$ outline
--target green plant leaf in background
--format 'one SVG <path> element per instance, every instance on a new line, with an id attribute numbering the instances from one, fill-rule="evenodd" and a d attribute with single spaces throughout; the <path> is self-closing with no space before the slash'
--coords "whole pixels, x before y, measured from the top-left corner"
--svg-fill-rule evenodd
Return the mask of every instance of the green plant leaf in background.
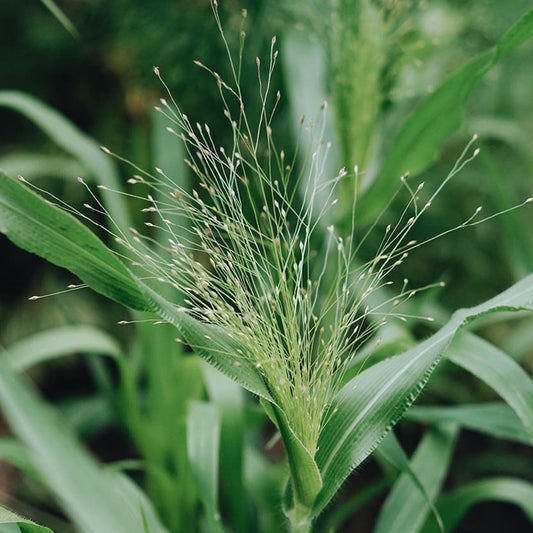
<path id="1" fill-rule="evenodd" d="M 218 505 L 218 465 L 220 430 L 220 416 L 216 407 L 206 402 L 193 401 L 189 402 L 189 414 L 187 420 L 187 444 L 192 471 L 204 506 L 207 519 L 209 533 L 215 533 L 223 531 L 221 523 L 221 518 Z"/>
<path id="2" fill-rule="evenodd" d="M 442 497 L 437 504 L 439 512 L 447 532 L 452 532 L 461 519 L 472 506 L 484 501 L 499 501 L 511 503 L 520 508 L 533 523 L 533 484 L 523 480 L 510 478 L 490 478 L 474 482 Z M 429 519 L 422 530 L 422 533 L 439 533 L 438 527 Z"/>
<path id="3" fill-rule="evenodd" d="M 509 356 L 490 343 L 468 332 L 462 332 L 453 342 L 445 354 L 451 361 L 467 370 L 494 389 L 508 404 L 515 412 L 521 421 L 529 437 L 530 442 L 533 443 L 533 381 L 521 367 Z"/>
<path id="4" fill-rule="evenodd" d="M 374 532 L 379 533 L 388 533 L 394 531 L 405 533 L 416 533 L 424 523 L 430 510 L 430 506 L 427 497 L 429 497 L 432 504 L 439 492 L 450 464 L 457 433 L 457 426 L 453 424 L 430 428 L 417 448 L 410 463 L 411 469 L 424 488 L 427 496 L 423 495 L 407 471 L 403 473 L 393 487 L 386 500 L 379 515 Z"/>
<path id="5" fill-rule="evenodd" d="M 122 190 L 120 179 L 109 156 L 104 154 L 94 140 L 81 131 L 60 113 L 32 96 L 16 91 L 0 91 L 0 106 L 16 111 L 30 120 L 49 136 L 52 140 L 86 168 L 89 174 L 88 179 L 93 179 L 113 190 Z M 125 232 L 131 225 L 130 219 L 124 198 L 119 194 L 104 190 L 102 192 L 103 201 L 116 224 Z"/>
<path id="6" fill-rule="evenodd" d="M 431 374 L 457 331 L 475 319 L 500 310 L 514 310 L 533 309 L 533 274 L 494 298 L 476 307 L 457 311 L 446 325 L 424 342 L 402 354 L 376 364 L 360 374 L 349 382 L 336 394 L 325 426 L 320 437 L 316 460 L 323 478 L 324 486 L 315 503 L 314 514 L 318 515 L 331 499 L 349 473 L 367 457 L 376 448 L 392 426 L 396 423 L 426 385 Z"/>
<path id="7" fill-rule="evenodd" d="M 428 406 L 412 407 L 406 414 L 406 419 L 431 424 L 455 423 L 467 429 L 485 433 L 494 437 L 512 440 L 525 444 L 532 445 L 532 441 L 520 419 L 510 407 L 500 403 L 461 405 L 448 407 L 444 406 Z"/>
<path id="8" fill-rule="evenodd" d="M 48 330 L 26 338 L 10 346 L 6 356 L 11 368 L 18 370 L 23 370 L 33 365 L 63 356 L 75 353 L 94 353 L 106 355 L 115 358 L 121 357 L 121 350 L 116 341 L 107 334 L 100 330 L 89 326 L 66 326 Z"/>
<path id="9" fill-rule="evenodd" d="M 146 533 L 142 516 L 149 517 L 150 533 L 164 533 L 164 529 L 158 524 L 146 500 L 142 501 L 139 497 L 140 492 L 131 488 L 125 489 L 125 482 L 120 480 L 118 474 L 104 471 L 85 451 L 73 436 L 63 422 L 58 419 L 56 413 L 43 403 L 2 360 L 0 364 L 0 404 L 4 414 L 16 436 L 26 445 L 31 455 L 35 468 L 60 500 L 71 519 L 85 533 L 101 533 L 105 531 L 127 531 L 133 533 Z"/>
<path id="10" fill-rule="evenodd" d="M 445 81 L 433 92 L 419 103 L 400 130 L 378 174 L 367 190 L 362 200 L 366 208 L 360 210 L 360 216 L 367 222 L 376 217 L 382 209 L 384 198 L 390 198 L 390 189 L 395 189 L 399 177 L 408 171 L 413 175 L 421 172 L 435 160 L 447 138 L 461 126 L 463 110 L 474 89 L 487 73 L 510 52 L 533 35 L 533 10 L 530 10 L 519 19 L 501 38 L 497 45 L 476 57 Z"/>
<path id="11" fill-rule="evenodd" d="M 23 518 L 8 510 L 0 506 L 0 533 L 53 533 L 51 529 L 37 524 L 29 520 Z"/>

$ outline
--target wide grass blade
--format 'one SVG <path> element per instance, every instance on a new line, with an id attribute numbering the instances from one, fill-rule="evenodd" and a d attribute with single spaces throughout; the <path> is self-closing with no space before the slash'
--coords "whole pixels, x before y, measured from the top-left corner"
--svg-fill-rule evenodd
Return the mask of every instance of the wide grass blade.
<path id="1" fill-rule="evenodd" d="M 437 157 L 446 139 L 459 128 L 462 122 L 464 108 L 474 89 L 488 72 L 506 55 L 533 35 L 533 10 L 530 10 L 519 19 L 502 37 L 496 46 L 477 56 L 445 81 L 433 92 L 419 103 L 402 127 L 376 178 L 364 196 L 365 208 L 359 211 L 359 215 L 366 221 L 372 220 L 379 212 L 383 203 L 383 198 L 390 198 L 390 189 L 395 189 L 400 176 L 408 171 L 412 174 L 418 174 L 427 168 Z"/>
<path id="2" fill-rule="evenodd" d="M 68 269 L 96 291 L 126 306 L 143 311 L 151 311 L 175 326 L 183 340 L 193 347 L 195 351 L 222 372 L 252 392 L 270 401 L 271 396 L 262 378 L 253 365 L 243 364 L 236 357 L 239 344 L 220 329 L 194 319 L 186 312 L 164 298 L 147 285 L 132 275 L 118 258 L 86 227 L 74 217 L 48 202 L 17 181 L 0 172 L 0 231 L 21 248 L 38 255 L 57 265 Z"/>
<path id="3" fill-rule="evenodd" d="M 98 144 L 57 111 L 30 95 L 17 91 L 0 91 L 0 106 L 8 108 L 21 114 L 31 121 L 45 133 L 60 147 L 72 156 L 84 166 L 90 174 L 86 178 L 97 180 L 97 184 L 102 184 L 113 190 L 122 190 L 120 179 L 110 158 L 100 150 Z M 102 190 L 103 201 L 110 214 L 119 227 L 125 230 L 132 226 L 124 198 L 119 194 L 110 191 Z"/>
<path id="4" fill-rule="evenodd" d="M 244 441 L 246 424 L 245 415 L 245 400 L 243 388 L 208 364 L 204 364 L 203 368 L 206 387 L 208 391 L 209 398 L 217 407 L 221 415 L 220 456 L 220 469 L 225 494 L 234 519 L 235 531 L 245 533 L 248 529 L 248 510 L 246 493 L 244 485 Z"/>
<path id="5" fill-rule="evenodd" d="M 218 467 L 220 428 L 221 423 L 219 413 L 215 406 L 206 402 L 191 401 L 189 405 L 189 412 L 187 420 L 187 445 L 192 472 L 197 485 L 199 494 L 205 510 L 209 533 L 223 532 L 218 504 Z"/>
<path id="6" fill-rule="evenodd" d="M 404 472 L 395 484 L 388 496 L 378 518 L 374 533 L 388 533 L 394 531 L 405 533 L 416 533 L 423 525 L 432 505 L 440 490 L 449 466 L 457 434 L 457 425 L 452 425 L 433 427 L 428 431 L 417 448 L 410 463 L 410 468 L 424 489 L 425 494 L 422 494 L 409 472 Z"/>
<path id="7" fill-rule="evenodd" d="M 478 481 L 458 489 L 439 500 L 437 507 L 442 518 L 446 532 L 451 533 L 469 509 L 478 503 L 485 501 L 499 501 L 511 503 L 520 507 L 533 524 L 533 484 L 523 480 L 510 478 L 491 478 Z M 428 520 L 421 533 L 438 533 L 438 527 Z"/>
<path id="8" fill-rule="evenodd" d="M 35 523 L 19 516 L 5 508 L 0 506 L 0 533 L 52 533 L 52 530 L 48 528 Z"/>
<path id="9" fill-rule="evenodd" d="M 67 326 L 48 330 L 25 338 L 10 346 L 6 358 L 12 368 L 20 371 L 43 362 L 76 353 L 89 353 L 107 355 L 113 358 L 121 358 L 121 349 L 114 339 L 99 329 L 88 326 Z"/>
<path id="10" fill-rule="evenodd" d="M 318 514 L 331 499 L 350 472 L 375 450 L 386 434 L 416 399 L 427 383 L 431 374 L 457 331 L 475 319 L 500 310 L 514 310 L 533 309 L 533 275 L 530 275 L 496 297 L 476 307 L 457 311 L 443 328 L 422 343 L 402 354 L 376 364 L 347 383 L 334 398 L 325 427 L 320 436 L 316 458 L 323 480 L 324 486 L 315 503 L 314 514 Z"/>
<path id="11" fill-rule="evenodd" d="M 61 501 L 66 512 L 79 529 L 85 533 L 101 533 L 105 531 L 127 531 L 133 533 L 146 533 L 143 523 L 143 515 L 149 514 L 148 503 L 138 498 L 132 498 L 132 492 L 123 490 L 124 484 L 116 474 L 103 470 L 85 451 L 52 409 L 45 405 L 13 372 L 5 362 L 0 361 L 0 404 L 13 432 L 22 440 L 29 450 L 35 467 L 47 484 Z M 150 533 L 163 533 L 164 529 L 157 524 L 150 527 Z"/>
<path id="12" fill-rule="evenodd" d="M 484 433 L 497 438 L 512 440 L 530 445 L 532 442 L 521 421 L 511 408 L 501 403 L 489 403 L 485 404 L 462 405 L 449 407 L 431 406 L 412 407 L 406 414 L 405 419 L 431 424 L 455 423 L 467 429 Z"/>
<path id="13" fill-rule="evenodd" d="M 519 365 L 508 355 L 490 343 L 472 334 L 465 332 L 458 336 L 447 351 L 446 355 L 451 361 L 467 370 L 491 387 L 506 401 L 520 419 L 529 437 L 530 443 L 533 443 L 533 381 Z"/>
<path id="14" fill-rule="evenodd" d="M 0 230 L 17 245 L 71 271 L 95 290 L 129 307 L 139 310 L 150 310 L 131 275 L 121 262 L 91 231 L 72 216 L 46 201 L 17 181 L 0 172 Z"/>

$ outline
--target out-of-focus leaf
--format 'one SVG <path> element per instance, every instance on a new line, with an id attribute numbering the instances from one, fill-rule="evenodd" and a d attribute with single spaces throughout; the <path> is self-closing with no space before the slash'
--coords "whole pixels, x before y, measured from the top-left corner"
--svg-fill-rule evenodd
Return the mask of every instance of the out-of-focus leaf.
<path id="1" fill-rule="evenodd" d="M 203 368 L 207 390 L 211 401 L 215 403 L 221 414 L 220 457 L 220 463 L 221 475 L 227 499 L 236 523 L 236 531 L 247 532 L 247 517 L 248 511 L 246 503 L 246 494 L 243 480 L 244 458 L 245 402 L 243 391 L 241 387 L 208 364 L 204 364 Z"/>
<path id="2" fill-rule="evenodd" d="M 133 533 L 145 533 L 144 516 L 149 515 L 148 502 L 122 490 L 123 483 L 116 475 L 102 469 L 84 450 L 69 431 L 66 425 L 58 419 L 56 413 L 41 401 L 4 362 L 0 360 L 0 402 L 4 415 L 17 437 L 27 446 L 35 467 L 39 472 L 42 478 L 62 503 L 65 511 L 83 533 L 101 533 L 105 531 L 127 531 Z M 163 533 L 164 529 L 158 525 L 150 528 L 151 533 Z"/>
<path id="3" fill-rule="evenodd" d="M 410 463 L 410 469 L 415 477 L 411 476 L 409 471 L 405 471 L 395 484 L 388 496 L 378 518 L 374 533 L 386 533 L 399 530 L 403 533 L 417 533 L 422 526 L 440 490 L 449 466 L 457 434 L 457 425 L 444 426 L 431 428 L 426 434 L 414 454 Z M 424 492 L 423 494 L 418 486 L 418 481 L 422 485 Z"/>
<path id="4" fill-rule="evenodd" d="M 405 419 L 433 424 L 448 423 L 456 423 L 468 429 L 485 433 L 498 438 L 513 440 L 531 445 L 531 439 L 528 435 L 521 421 L 513 410 L 504 404 L 496 403 L 489 404 L 462 405 L 450 407 L 430 406 L 412 407 L 406 414 Z"/>
<path id="5" fill-rule="evenodd" d="M 507 403 L 515 412 L 521 421 L 530 439 L 530 443 L 533 442 L 533 381 L 519 365 L 509 356 L 490 343 L 470 333 L 463 333 L 457 337 L 447 351 L 446 355 L 451 361 L 467 370 L 493 388 Z"/>
<path id="6" fill-rule="evenodd" d="M 119 178 L 109 157 L 102 153 L 95 141 L 84 133 L 57 111 L 35 98 L 22 92 L 14 91 L 0 91 L 0 106 L 8 108 L 21 114 L 31 121 L 52 139 L 55 143 L 81 163 L 88 171 L 91 178 L 113 190 L 122 190 Z M 119 227 L 125 230 L 131 226 L 130 219 L 124 198 L 119 194 L 110 191 L 102 190 L 102 197 L 109 212 Z"/>
<path id="7" fill-rule="evenodd" d="M 315 517 L 331 499 L 350 472 L 373 452 L 391 428 L 412 404 L 427 383 L 432 372 L 458 330 L 475 319 L 496 311 L 533 309 L 533 274 L 494 298 L 476 307 L 457 311 L 446 325 L 424 342 L 402 354 L 381 362 L 364 371 L 345 385 L 337 394 L 332 403 L 327 423 L 320 435 L 316 459 L 324 484 L 315 504 L 314 511 Z"/>
<path id="8" fill-rule="evenodd" d="M 533 35 L 533 10 L 530 10 L 519 19 L 501 38 L 497 45 L 476 57 L 441 84 L 438 88 L 419 103 L 400 130 L 377 176 L 368 189 L 363 199 L 365 208 L 360 210 L 358 215 L 366 221 L 374 219 L 379 213 L 383 205 L 383 199 L 390 198 L 390 191 L 395 189 L 400 176 L 408 171 L 412 174 L 419 174 L 435 160 L 447 138 L 459 128 L 462 122 L 464 108 L 474 89 L 487 73 L 506 55 Z"/>
<path id="9" fill-rule="evenodd" d="M 218 468 L 220 425 L 220 418 L 217 408 L 213 405 L 206 402 L 192 401 L 189 405 L 189 414 L 187 420 L 187 446 L 192 470 L 204 508 L 207 518 L 208 530 L 213 533 L 222 531 L 221 519 L 218 506 Z"/>
<path id="10" fill-rule="evenodd" d="M 36 178 L 47 177 L 54 178 L 56 177 L 72 179 L 73 176 L 80 176 L 85 172 L 85 168 L 71 157 L 31 153 L 16 153 L 0 157 L 0 168 L 8 175 L 21 175 L 31 180 Z"/>
<path id="11" fill-rule="evenodd" d="M 116 358 L 121 356 L 120 348 L 113 338 L 104 332 L 95 328 L 87 326 L 67 326 L 51 329 L 25 338 L 10 346 L 7 359 L 12 368 L 20 371 L 36 364 L 60 357 L 77 353 L 94 353 L 106 355 Z"/>
<path id="12" fill-rule="evenodd" d="M 79 34 L 75 26 L 60 7 L 52 0 L 40 0 L 58 21 L 73 37 L 78 38 Z"/>
<path id="13" fill-rule="evenodd" d="M 3 533 L 53 533 L 51 529 L 37 524 L 19 516 L 5 508 L 0 506 L 0 531 Z"/>
<path id="14" fill-rule="evenodd" d="M 478 503 L 485 501 L 499 501 L 511 503 L 520 507 L 533 524 L 533 484 L 520 479 L 506 478 L 491 478 L 481 480 L 460 488 L 440 499 L 437 506 L 447 532 L 452 532 L 469 509 Z M 422 533 L 439 533 L 439 528 L 429 520 L 422 529 Z"/>

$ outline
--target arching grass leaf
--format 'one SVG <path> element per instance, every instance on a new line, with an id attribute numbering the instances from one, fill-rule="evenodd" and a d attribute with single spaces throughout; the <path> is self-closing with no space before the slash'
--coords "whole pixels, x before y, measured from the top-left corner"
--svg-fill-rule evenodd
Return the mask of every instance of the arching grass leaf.
<path id="1" fill-rule="evenodd" d="M 531 445 L 532 443 L 521 421 L 511 408 L 501 403 L 488 403 L 486 404 L 462 405 L 448 407 L 430 406 L 412 407 L 406 414 L 405 419 L 431 424 L 448 423 L 456 423 L 468 429 L 481 432 L 499 438 L 512 440 Z"/>
<path id="2" fill-rule="evenodd" d="M 119 178 L 109 157 L 100 150 L 98 144 L 57 111 L 30 95 L 17 91 L 0 91 L 0 106 L 8 108 L 19 113 L 29 119 L 55 142 L 60 147 L 82 164 L 90 172 L 88 178 L 94 179 L 111 189 L 118 190 L 122 189 Z M 102 197 L 105 205 L 118 226 L 124 230 L 131 226 L 130 219 L 125 201 L 121 195 L 103 190 Z"/>
<path id="3" fill-rule="evenodd" d="M 72 216 L 46 201 L 23 185 L 20 181 L 15 180 L 0 172 L 0 231 L 21 248 L 38 255 L 61 267 L 67 268 L 95 290 L 129 307 L 139 310 L 150 310 L 131 275 L 121 262 L 91 231 Z"/>
<path id="4" fill-rule="evenodd" d="M 452 532 L 469 509 L 478 503 L 485 501 L 499 501 L 511 503 L 520 507 L 533 524 L 533 484 L 523 480 L 510 478 L 491 478 L 475 482 L 460 488 L 440 499 L 437 506 L 447 532 Z M 421 533 L 438 533 L 438 528 L 429 519 Z"/>
<path id="5" fill-rule="evenodd" d="M 519 365 L 509 356 L 490 343 L 472 334 L 465 332 L 458 336 L 447 351 L 446 355 L 451 361 L 467 370 L 493 388 L 509 405 L 520 419 L 529 437 L 530 443 L 533 443 L 533 381 Z"/>
<path id="6" fill-rule="evenodd" d="M 501 38 L 496 46 L 477 56 L 445 81 L 423 100 L 419 103 L 400 130 L 378 174 L 364 196 L 365 208 L 360 210 L 360 214 L 367 222 L 379 214 L 384 198 L 390 197 L 390 190 L 395 188 L 400 176 L 408 171 L 412 174 L 419 174 L 435 160 L 447 138 L 459 128 L 462 122 L 464 108 L 474 89 L 484 77 L 502 58 L 533 35 L 533 10 L 529 10 Z"/>
<path id="7" fill-rule="evenodd" d="M 13 369 L 24 370 L 36 364 L 63 356 L 75 353 L 95 353 L 117 358 L 121 356 L 121 351 L 116 341 L 103 331 L 87 326 L 67 326 L 48 330 L 25 338 L 10 346 L 7 355 L 7 360 Z"/>
<path id="8" fill-rule="evenodd" d="M 439 492 L 443 482 L 449 466 L 457 434 L 457 425 L 451 425 L 431 428 L 426 434 L 416 450 L 409 465 L 417 481 L 421 483 L 424 490 L 423 494 L 409 471 L 403 473 L 393 487 L 382 508 L 374 532 L 378 533 L 386 533 L 394 531 L 405 533 L 416 533 L 424 523 Z M 434 517 L 428 519 L 436 521 Z"/>
<path id="9" fill-rule="evenodd" d="M 67 428 L 57 417 L 57 413 L 43 403 L 4 362 L 0 360 L 0 406 L 12 430 L 28 449 L 34 465 L 47 485 L 51 488 L 61 502 L 64 509 L 74 523 L 85 533 L 100 533 L 104 531 L 127 531 L 133 533 L 146 533 L 142 516 L 150 512 L 147 508 L 148 502 L 131 497 L 132 493 L 122 490 L 123 484 L 117 475 L 104 470 L 87 454 Z M 160 525 L 150 528 L 150 533 L 163 533 L 164 529 Z"/>
<path id="10" fill-rule="evenodd" d="M 0 531 L 3 533 L 53 533 L 51 529 L 37 524 L 31 521 L 21 517 L 3 507 L 0 507 Z"/>
<path id="11" fill-rule="evenodd" d="M 386 434 L 415 400 L 427 383 L 432 372 L 459 328 L 463 327 L 475 319 L 499 310 L 514 310 L 533 309 L 533 275 L 530 275 L 496 297 L 476 307 L 457 311 L 443 328 L 422 343 L 402 354 L 376 364 L 347 383 L 337 394 L 332 404 L 327 423 L 319 438 L 316 460 L 322 476 L 324 486 L 315 503 L 314 511 L 315 517 L 331 499 L 349 473 L 374 451 Z"/>

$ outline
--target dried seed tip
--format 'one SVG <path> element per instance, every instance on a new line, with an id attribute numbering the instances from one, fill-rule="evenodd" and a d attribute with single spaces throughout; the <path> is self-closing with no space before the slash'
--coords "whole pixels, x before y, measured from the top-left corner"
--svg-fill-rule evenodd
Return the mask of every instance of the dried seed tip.
<path id="1" fill-rule="evenodd" d="M 278 90 L 276 94 L 276 97 L 278 101 L 280 100 L 281 96 L 281 92 Z"/>
<path id="2" fill-rule="evenodd" d="M 425 317 L 426 320 L 430 322 L 433 322 L 435 319 L 432 317 Z"/>
<path id="3" fill-rule="evenodd" d="M 117 324 L 120 325 L 125 325 L 129 323 L 129 322 L 125 320 L 120 320 L 122 321 L 118 321 Z"/>
<path id="4" fill-rule="evenodd" d="M 163 170 L 161 168 L 157 167 L 155 167 L 156 172 L 162 175 L 164 174 Z"/>
<path id="5" fill-rule="evenodd" d="M 83 206 L 87 209 L 93 209 L 91 205 L 87 203 L 84 203 Z"/>
<path id="6" fill-rule="evenodd" d="M 410 174 L 409 172 L 405 172 L 400 178 L 401 181 L 404 182 L 408 179 Z"/>
<path id="7" fill-rule="evenodd" d="M 476 141 L 479 137 L 477 133 L 475 133 L 472 138 L 472 141 Z"/>
<path id="8" fill-rule="evenodd" d="M 165 106 L 168 106 L 168 104 L 165 98 L 160 98 L 160 103 Z"/>
<path id="9" fill-rule="evenodd" d="M 159 77 L 160 75 L 160 71 L 159 67 L 155 66 L 153 66 L 153 71 L 155 74 L 155 75 Z"/>
<path id="10" fill-rule="evenodd" d="M 480 152 L 480 148 L 476 148 L 474 152 L 473 153 L 473 157 L 476 157 Z"/>
<path id="11" fill-rule="evenodd" d="M 478 206 L 476 209 L 475 214 L 479 213 L 482 209 L 482 206 Z"/>
<path id="12" fill-rule="evenodd" d="M 85 183 L 82 177 L 77 177 L 77 181 L 82 184 L 86 184 Z"/>
<path id="13" fill-rule="evenodd" d="M 425 182 L 422 182 L 422 184 L 421 182 L 417 188 L 417 192 L 421 190 L 424 186 Z"/>
<path id="14" fill-rule="evenodd" d="M 273 36 L 271 42 L 271 43 L 273 46 L 276 42 L 276 36 Z"/>
<path id="15" fill-rule="evenodd" d="M 241 363 L 237 361 L 234 361 L 233 364 L 233 366 L 238 367 L 242 366 L 241 365 Z"/>
<path id="16" fill-rule="evenodd" d="M 320 109 L 323 110 L 327 108 L 328 104 L 327 100 L 324 100 L 321 104 Z"/>
<path id="17" fill-rule="evenodd" d="M 19 175 L 17 176 L 18 180 L 19 180 L 24 183 L 28 183 L 26 179 L 21 175 Z"/>
<path id="18" fill-rule="evenodd" d="M 163 112 L 162 108 L 158 106 L 154 106 L 154 110 L 160 113 L 164 113 Z"/>
<path id="19" fill-rule="evenodd" d="M 183 340 L 180 338 L 175 338 L 174 341 L 178 343 L 183 344 Z"/>
<path id="20" fill-rule="evenodd" d="M 111 154 L 111 152 L 108 148 L 104 146 L 100 146 L 100 150 L 107 154 Z"/>
<path id="21" fill-rule="evenodd" d="M 30 297 L 29 296 L 28 300 L 32 301 L 36 300 L 40 298 L 40 296 L 35 295 Z"/>
<path id="22" fill-rule="evenodd" d="M 107 186 L 100 184 L 96 186 L 98 187 L 97 188 L 104 190 L 109 190 L 109 188 Z"/>
<path id="23" fill-rule="evenodd" d="M 256 57 L 256 63 L 259 68 L 260 65 L 260 58 L 258 57 Z"/>
<path id="24" fill-rule="evenodd" d="M 529 203 L 533 202 L 533 197 L 529 197 L 531 198 L 527 198 L 524 203 Z"/>
<path id="25" fill-rule="evenodd" d="M 430 208 L 431 204 L 431 202 L 427 202 L 423 209 L 425 211 Z"/>
<path id="26" fill-rule="evenodd" d="M 439 283 L 439 286 L 444 287 L 446 286 L 446 282 L 443 281 Z"/>

